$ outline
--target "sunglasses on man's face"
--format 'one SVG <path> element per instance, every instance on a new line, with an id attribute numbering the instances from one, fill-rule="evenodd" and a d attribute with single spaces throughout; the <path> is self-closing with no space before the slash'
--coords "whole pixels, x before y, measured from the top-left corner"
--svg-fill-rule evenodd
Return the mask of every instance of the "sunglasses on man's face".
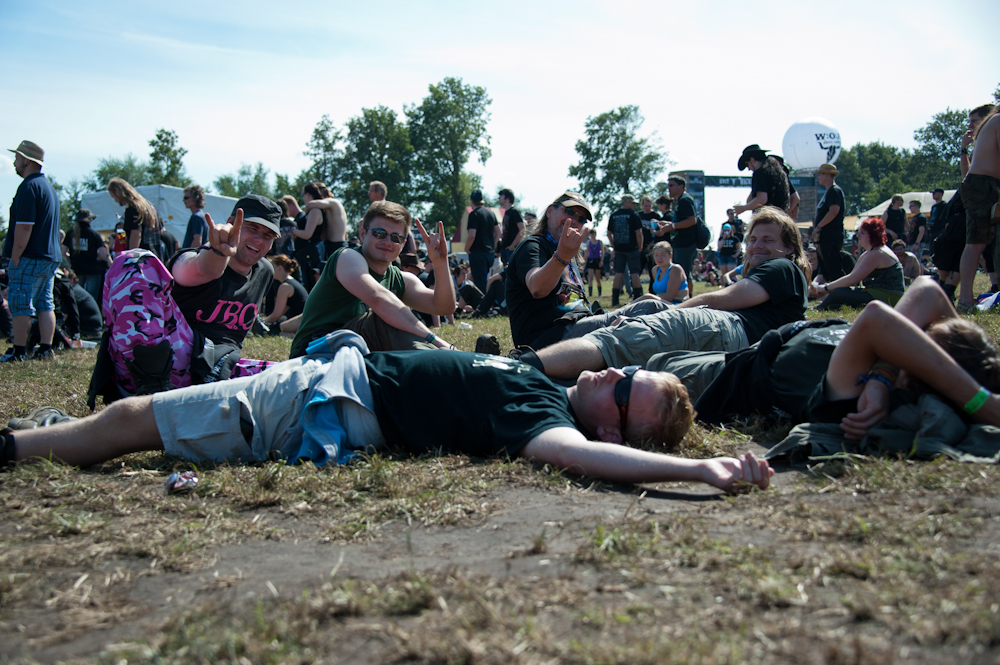
<path id="1" fill-rule="evenodd" d="M 569 207 L 563 206 L 566 214 L 570 217 L 575 219 L 578 223 L 582 224 L 586 224 L 588 220 L 586 214 L 583 210 L 573 207 Z"/>
<path id="2" fill-rule="evenodd" d="M 392 243 L 399 244 L 403 244 L 406 238 L 406 234 L 394 233 L 390 233 L 383 229 L 379 228 L 372 228 L 368 230 L 376 239 L 383 240 L 388 237 L 389 237 Z"/>
<path id="3" fill-rule="evenodd" d="M 623 370 L 625 376 L 615 385 L 614 394 L 615 402 L 619 410 L 620 420 L 620 430 L 623 435 L 626 429 L 626 425 L 628 410 L 628 405 L 632 386 L 633 378 L 636 372 L 642 368 L 638 365 L 626 366 Z"/>

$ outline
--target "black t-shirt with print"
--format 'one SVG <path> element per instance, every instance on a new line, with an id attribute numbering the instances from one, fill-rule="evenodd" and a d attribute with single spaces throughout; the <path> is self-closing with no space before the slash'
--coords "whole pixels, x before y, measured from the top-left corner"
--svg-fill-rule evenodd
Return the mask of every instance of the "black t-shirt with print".
<path id="1" fill-rule="evenodd" d="M 364 359 L 372 391 L 379 425 L 387 442 L 403 444 L 410 453 L 417 454 L 438 450 L 480 457 L 511 457 L 537 435 L 557 427 L 581 429 L 572 412 L 565 388 L 555 385 L 536 369 L 505 357 L 463 352 L 431 353 L 424 351 L 375 352 Z M 434 406 L 430 408 L 414 395 L 431 396 Z"/>
<path id="2" fill-rule="evenodd" d="M 89 223 L 80 224 L 80 236 L 78 241 L 75 236 L 75 228 L 67 234 L 63 244 L 70 249 L 70 264 L 74 272 L 81 276 L 102 274 L 108 267 L 106 262 L 97 258 L 97 253 L 100 248 L 106 246 L 105 242 L 98 232 L 93 230 Z"/>
<path id="3" fill-rule="evenodd" d="M 123 228 L 126 234 L 126 242 L 130 239 L 132 231 L 136 230 L 140 231 L 140 242 L 138 247 L 149 251 L 162 260 L 170 257 L 164 255 L 159 232 L 156 228 L 149 227 L 144 224 L 138 210 L 135 206 L 130 204 L 126 207 Z"/>
<path id="4" fill-rule="evenodd" d="M 824 194 L 817 207 L 816 220 L 818 224 L 827 214 L 831 206 L 836 205 L 840 207 L 839 211 L 832 221 L 821 229 L 821 240 L 827 239 L 831 236 L 838 238 L 843 238 L 843 225 L 845 213 L 845 204 L 843 191 L 838 185 L 833 184 Z"/>
<path id="5" fill-rule="evenodd" d="M 634 210 L 622 207 L 609 217 L 609 228 L 612 234 L 614 251 L 619 252 L 630 252 L 638 249 L 635 231 L 641 230 L 643 226 L 641 218 L 636 214 Z"/>
<path id="6" fill-rule="evenodd" d="M 742 321 L 749 343 L 754 344 L 768 331 L 790 322 L 804 319 L 807 303 L 807 294 L 808 286 L 805 276 L 795 263 L 785 258 L 776 258 L 767 261 L 753 269 L 745 278 L 760 284 L 769 295 L 769 300 L 755 306 L 735 312 Z"/>
<path id="7" fill-rule="evenodd" d="M 242 343 L 257 318 L 260 306 L 273 277 L 273 268 L 267 259 L 261 259 L 252 267 L 249 276 L 243 276 L 228 266 L 220 278 L 198 286 L 186 287 L 174 282 L 172 292 L 175 301 L 190 326 L 216 344 L 229 344 L 242 348 Z M 168 270 L 172 268 L 178 257 L 187 253 L 212 250 L 206 247 L 179 251 L 169 263 Z"/>
<path id="8" fill-rule="evenodd" d="M 674 222 L 682 222 L 690 217 L 696 216 L 696 210 L 694 198 L 689 193 L 685 192 L 678 200 L 674 212 Z M 674 231 L 671 236 L 671 244 L 675 247 L 691 247 L 697 245 L 697 224 L 692 226 Z"/>
<path id="9" fill-rule="evenodd" d="M 572 310 L 568 304 L 583 295 L 582 288 L 567 280 L 565 270 L 558 284 L 550 293 L 541 298 L 534 298 L 526 284 L 527 273 L 532 269 L 540 267 L 550 260 L 556 249 L 556 244 L 544 237 L 531 235 L 519 244 L 511 258 L 507 271 L 508 276 L 505 282 L 507 305 L 514 346 L 531 346 L 536 339 L 556 325 L 559 318 Z"/>

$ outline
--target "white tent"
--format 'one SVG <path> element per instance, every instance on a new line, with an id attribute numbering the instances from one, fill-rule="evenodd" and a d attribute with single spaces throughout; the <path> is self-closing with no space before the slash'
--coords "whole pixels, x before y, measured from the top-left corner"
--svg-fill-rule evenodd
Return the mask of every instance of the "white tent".
<path id="1" fill-rule="evenodd" d="M 164 185 L 137 186 L 137 191 L 152 204 L 163 219 L 167 229 L 182 243 L 191 213 L 183 204 L 183 188 Z M 92 222 L 92 229 L 101 232 L 112 231 L 118 221 L 123 220 L 124 208 L 116 203 L 107 191 L 82 194 L 81 201 L 81 208 L 86 208 L 97 217 Z M 232 212 L 238 199 L 210 194 L 205 194 L 205 212 L 210 214 L 215 223 L 224 223 Z"/>
<path id="2" fill-rule="evenodd" d="M 904 200 L 903 210 L 908 213 L 910 212 L 909 207 L 910 201 L 915 200 L 921 201 L 921 212 L 925 214 L 929 214 L 931 208 L 935 203 L 931 193 L 927 192 L 910 192 L 901 194 Z M 880 217 L 891 204 L 891 197 L 877 206 L 865 212 L 859 214 L 857 218 Z M 945 190 L 943 197 L 943 201 L 948 203 L 957 190 Z"/>

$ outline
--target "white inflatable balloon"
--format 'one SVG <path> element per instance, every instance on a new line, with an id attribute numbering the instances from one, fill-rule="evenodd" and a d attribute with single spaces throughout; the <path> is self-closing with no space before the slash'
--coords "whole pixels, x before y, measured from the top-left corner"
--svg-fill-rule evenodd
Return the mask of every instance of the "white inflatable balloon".
<path id="1" fill-rule="evenodd" d="M 839 132 L 828 120 L 821 118 L 808 118 L 795 123 L 786 131 L 782 143 L 782 153 L 785 161 L 792 169 L 815 169 L 824 163 L 835 163 L 841 152 L 841 137 Z"/>

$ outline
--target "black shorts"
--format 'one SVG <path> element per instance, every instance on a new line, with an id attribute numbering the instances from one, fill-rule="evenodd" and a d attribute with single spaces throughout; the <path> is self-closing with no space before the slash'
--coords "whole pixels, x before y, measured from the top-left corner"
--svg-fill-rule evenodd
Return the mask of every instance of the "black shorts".
<path id="1" fill-rule="evenodd" d="M 962 201 L 966 208 L 967 236 L 967 244 L 987 244 L 993 235 L 994 221 L 991 217 L 991 207 L 1000 201 L 1000 180 L 991 176 L 979 174 L 968 174 L 961 185 Z"/>
<path id="2" fill-rule="evenodd" d="M 601 264 L 601 259 L 587 259 L 586 270 L 593 270 L 597 271 L 601 270 L 600 262 Z"/>

